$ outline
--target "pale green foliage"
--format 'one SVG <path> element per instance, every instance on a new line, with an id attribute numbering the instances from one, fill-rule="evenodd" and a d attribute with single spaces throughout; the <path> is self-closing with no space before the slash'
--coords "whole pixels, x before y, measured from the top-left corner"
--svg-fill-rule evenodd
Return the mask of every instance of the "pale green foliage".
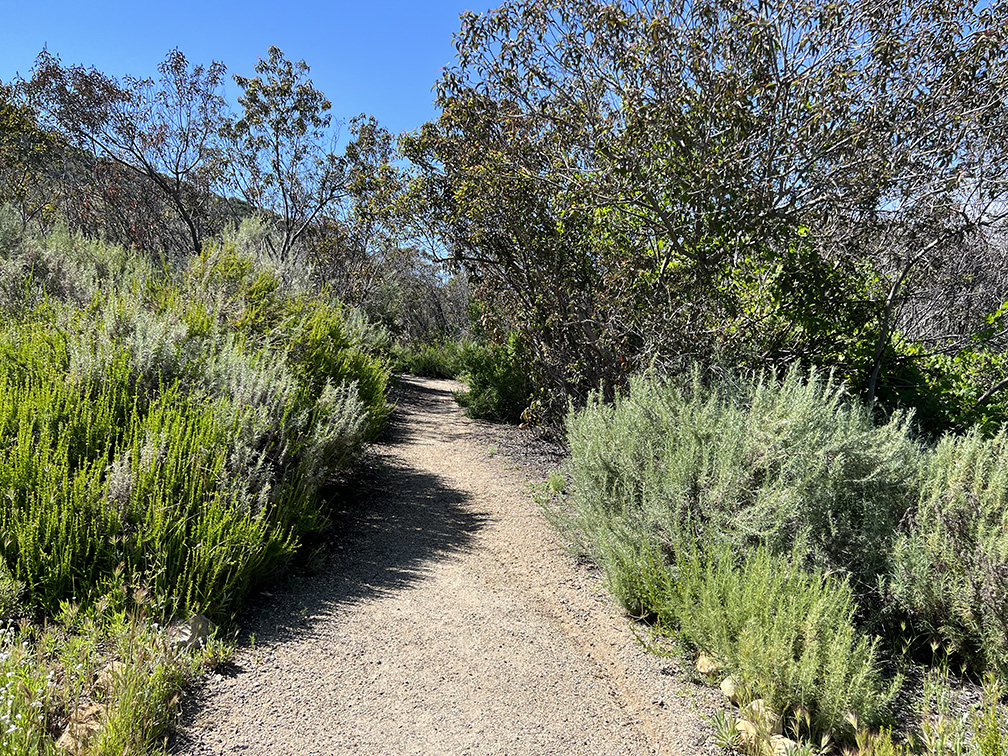
<path id="1" fill-rule="evenodd" d="M 140 283 L 154 274 L 154 266 L 142 256 L 103 242 L 68 232 L 64 226 L 59 226 L 45 237 L 10 235 L 0 243 L 0 310 L 13 313 L 36 306 L 45 300 L 52 299 L 87 305 L 101 292 L 107 293 L 112 286 L 124 293 L 133 291 Z"/>
<path id="2" fill-rule="evenodd" d="M 970 747 L 969 728 L 970 715 L 959 710 L 956 692 L 953 688 L 953 681 L 950 674 L 946 657 L 934 667 L 925 671 L 921 687 L 921 695 L 916 704 L 919 723 L 916 732 L 911 733 L 910 751 L 930 756 L 961 756 L 976 751 Z"/>
<path id="3" fill-rule="evenodd" d="M 363 431 L 365 423 L 365 408 L 353 386 L 343 383 L 336 387 L 327 381 L 316 402 L 306 446 L 303 464 L 305 483 L 310 488 L 316 488 L 326 481 L 326 471 L 336 464 L 341 464 L 353 447 Z"/>
<path id="4" fill-rule="evenodd" d="M 0 259 L 22 277 L 12 290 L 29 292 L 0 331 L 0 484 L 11 493 L 0 507 L 0 525 L 7 537 L 2 551 L 12 579 L 31 587 L 28 605 L 51 610 L 69 596 L 98 598 L 98 586 L 118 563 L 142 576 L 167 612 L 223 613 L 236 607 L 253 582 L 274 571 L 295 549 L 303 532 L 320 524 L 319 490 L 340 475 L 366 438 L 378 432 L 386 416 L 387 369 L 357 345 L 343 324 L 340 307 L 284 268 L 240 253 L 230 241 L 215 245 L 173 279 L 134 262 L 125 252 L 58 233 L 50 238 L 22 242 Z M 51 253 L 60 244 L 70 245 L 61 259 Z"/>
<path id="5" fill-rule="evenodd" d="M 242 253 L 257 259 L 263 259 L 268 257 L 274 242 L 269 226 L 261 216 L 251 216 L 242 219 L 237 228 L 230 229 L 227 236 L 233 240 L 236 249 Z"/>
<path id="6" fill-rule="evenodd" d="M 941 663 L 925 672 L 920 696 L 916 702 L 918 721 L 915 727 L 907 727 L 907 744 L 894 743 L 890 729 L 875 733 L 863 727 L 854 719 L 858 756 L 909 756 L 916 754 L 931 756 L 1003 756 L 1008 750 L 1008 739 L 1005 734 L 1007 722 L 1001 709 L 1001 686 L 993 675 L 985 676 L 980 700 L 967 708 L 962 705 L 961 691 L 950 676 L 947 656 Z"/>
<path id="7" fill-rule="evenodd" d="M 563 494 L 567 486 L 567 482 L 565 477 L 562 473 L 556 472 L 551 472 L 548 477 L 547 482 L 547 487 L 550 493 L 554 495 L 559 495 Z"/>
<path id="8" fill-rule="evenodd" d="M 600 565 L 612 590 L 627 608 L 721 659 L 748 697 L 764 697 L 779 712 L 808 712 L 808 729 L 849 741 L 848 712 L 862 753 L 906 753 L 887 733 L 869 737 L 864 729 L 883 719 L 900 678 L 882 682 L 869 629 L 892 628 L 905 619 L 908 649 L 921 639 L 968 669 L 993 669 L 1002 681 L 1008 657 L 1008 579 L 1008 436 L 948 435 L 929 448 L 916 441 L 905 416 L 876 422 L 827 378 L 791 371 L 781 379 L 738 380 L 728 374 L 709 387 L 697 372 L 685 383 L 664 383 L 648 377 L 632 379 L 628 393 L 609 405 L 596 399 L 567 419 L 572 486 L 571 509 L 553 508 L 555 519 Z M 1002 745 L 996 702 L 971 714 L 951 706 L 947 666 L 925 673 L 920 727 L 913 749 L 935 754 L 997 752 Z"/>
<path id="9" fill-rule="evenodd" d="M 25 585 L 12 576 L 6 564 L 0 561 L 0 624 L 5 624 L 13 619 L 21 608 L 21 601 L 25 593 Z"/>
<path id="10" fill-rule="evenodd" d="M 113 674 L 105 673 L 109 682 L 107 690 L 96 691 L 91 694 L 101 700 L 106 709 L 101 729 L 91 744 L 95 752 L 113 754 L 132 752 L 144 747 L 166 733 L 175 720 L 179 693 L 183 685 L 197 675 L 203 666 L 221 653 L 220 644 L 213 640 L 203 649 L 193 652 L 171 647 L 165 640 L 162 631 L 138 618 L 127 617 L 116 621 L 97 634 L 107 636 L 114 659 L 122 660 Z M 94 637 L 95 633 L 84 628 L 83 637 Z"/>
<path id="11" fill-rule="evenodd" d="M 0 252 L 11 249 L 16 244 L 20 234 L 20 224 L 15 211 L 9 204 L 0 203 Z"/>
<path id="12" fill-rule="evenodd" d="M 353 337 L 355 341 L 370 351 L 376 353 L 388 352 L 392 347 L 391 335 L 386 327 L 380 323 L 372 322 L 361 308 L 357 307 L 347 308 L 344 316 L 346 327 Z"/>
<path id="13" fill-rule="evenodd" d="M 870 592 L 886 562 L 898 522 L 914 502 L 920 450 L 911 439 L 906 419 L 897 417 L 879 427 L 828 378 L 791 371 L 780 381 L 769 378 L 741 382 L 725 376 L 714 389 L 706 386 L 697 371 L 686 383 L 670 384 L 643 377 L 632 380 L 627 394 L 609 405 L 596 398 L 567 421 L 573 508 L 561 522 L 600 565 L 611 588 L 631 613 L 656 618 L 662 626 L 721 659 L 752 697 L 765 697 L 779 713 L 807 709 L 814 732 L 843 733 L 845 716 L 852 711 L 864 722 L 879 722 L 899 683 L 883 684 L 874 643 L 855 629 L 855 589 Z"/>
<path id="14" fill-rule="evenodd" d="M 648 378 L 633 378 L 627 395 L 608 405 L 595 398 L 583 412 L 570 416 L 567 426 L 573 459 L 572 474 L 581 510 L 609 518 L 616 516 L 635 523 L 635 528 L 652 534 L 673 552 L 696 541 L 741 546 L 763 543 L 783 554 L 800 545 L 803 562 L 852 576 L 860 590 L 869 590 L 878 571 L 884 567 L 897 524 L 914 501 L 919 449 L 910 439 L 907 418 L 897 417 L 877 428 L 863 409 L 845 399 L 841 388 L 817 373 L 806 379 L 794 369 L 780 383 L 770 378 L 740 383 L 725 381 L 708 390 L 697 371 L 683 384 L 664 384 Z"/>
<path id="15" fill-rule="evenodd" d="M 473 348 L 463 343 L 445 342 L 428 344 L 396 344 L 392 351 L 394 368 L 397 372 L 410 374 L 423 377 L 443 379 L 453 379 L 459 377 L 466 368 L 465 363 L 466 352 Z"/>
<path id="16" fill-rule="evenodd" d="M 731 751 L 735 751 L 739 749 L 741 745 L 741 738 L 736 729 L 736 725 L 738 721 L 736 717 L 721 710 L 717 710 L 711 717 L 711 722 L 715 732 L 713 740 L 714 744 L 719 748 Z"/>
<path id="17" fill-rule="evenodd" d="M 873 733 L 867 730 L 861 730 L 857 732 L 857 753 L 861 756 L 910 756 L 915 752 L 910 746 L 893 741 L 891 728 L 884 728 L 877 733 Z"/>
<path id="18" fill-rule="evenodd" d="M 899 540 L 892 590 L 899 605 L 910 612 L 916 630 L 944 645 L 947 651 L 964 656 L 979 667 L 989 666 L 1003 675 L 1008 671 L 1008 437 L 1003 430 L 995 439 L 985 439 L 978 432 L 942 438 L 925 464 L 919 502 L 913 514 L 913 525 Z"/>
<path id="19" fill-rule="evenodd" d="M 346 326 L 340 304 L 310 285 L 310 274 L 253 254 L 260 231 L 245 223 L 234 242 L 223 239 L 177 272 L 159 271 L 127 251 L 59 231 L 45 238 L 4 237 L 0 264 L 0 490 L 7 492 L 0 504 L 0 620 L 7 622 L 25 615 L 54 617 L 60 625 L 4 639 L 0 646 L 0 753 L 53 753 L 56 747 L 47 730 L 53 720 L 97 703 L 101 707 L 100 728 L 87 746 L 89 753 L 141 753 L 171 725 L 178 689 L 213 652 L 191 655 L 171 648 L 153 622 L 198 612 L 221 618 L 236 610 L 252 585 L 281 569 L 304 535 L 324 520 L 322 489 L 343 473 L 365 441 L 380 431 L 388 410 L 385 397 L 389 372 L 357 336 L 367 325 Z M 104 689 L 94 683 L 111 660 L 119 662 Z"/>
<path id="20" fill-rule="evenodd" d="M 683 552 L 671 563 L 656 552 L 654 546 L 643 545 L 634 552 L 629 545 L 630 528 L 624 523 L 613 523 L 620 536 L 599 529 L 590 535 L 596 540 L 594 552 L 617 595 L 628 602 L 627 610 L 653 616 L 661 629 L 676 634 L 693 647 L 699 647 L 718 658 L 737 681 L 745 699 L 763 698 L 786 719 L 800 707 L 810 713 L 808 726 L 813 733 L 842 733 L 846 715 L 853 711 L 862 721 L 875 723 L 883 719 L 901 681 L 882 682 L 875 642 L 859 634 L 853 622 L 855 604 L 848 583 L 802 571 L 788 556 L 774 556 L 764 548 L 756 549 L 740 565 L 726 548 L 709 555 Z M 637 532 L 638 542 L 644 542 L 644 533 Z"/>
<path id="21" fill-rule="evenodd" d="M 142 390 L 153 392 L 183 377 L 199 357 L 200 344 L 190 339 L 187 325 L 173 312 L 157 313 L 151 311 L 139 294 L 129 293 L 122 295 L 109 292 L 105 301 L 85 312 L 67 309 L 60 314 L 69 333 L 87 334 L 86 338 L 69 338 L 67 344 L 70 374 L 79 382 L 99 381 L 116 359 L 127 359 L 131 365 L 132 376 Z"/>
<path id="22" fill-rule="evenodd" d="M 669 575 L 669 605 L 659 611 L 659 616 L 679 629 L 692 642 L 725 662 L 742 689 L 766 700 L 786 721 L 799 707 L 810 711 L 813 733 L 840 731 L 849 712 L 854 712 L 861 722 L 878 723 L 901 682 L 882 683 L 874 641 L 863 636 L 854 628 L 854 599 L 847 583 L 803 571 L 788 557 L 775 557 L 763 548 L 755 550 L 740 566 L 728 551 L 677 563 Z"/>
<path id="23" fill-rule="evenodd" d="M 96 606 L 86 610 L 75 604 L 64 602 L 54 624 L 46 628 L 16 633 L 10 629 L 0 637 L 0 755 L 62 754 L 49 734 L 51 721 L 99 706 L 98 727 L 86 743 L 86 753 L 114 754 L 144 752 L 151 742 L 164 734 L 175 718 L 180 688 L 206 666 L 220 659 L 225 649 L 219 640 L 212 638 L 205 647 L 191 652 L 170 646 L 162 629 L 148 620 L 149 598 L 143 590 L 127 591 L 121 583 Z"/>

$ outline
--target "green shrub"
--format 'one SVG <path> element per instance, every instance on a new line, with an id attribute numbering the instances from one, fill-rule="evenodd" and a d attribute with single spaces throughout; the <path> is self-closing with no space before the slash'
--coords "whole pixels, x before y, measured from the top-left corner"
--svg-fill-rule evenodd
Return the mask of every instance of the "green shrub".
<path id="1" fill-rule="evenodd" d="M 191 652 L 166 643 L 164 629 L 149 619 L 150 598 L 143 589 L 127 590 L 121 583 L 97 605 L 86 609 L 78 604 L 64 601 L 57 616 L 46 628 L 28 627 L 16 633 L 12 629 L 0 635 L 0 756 L 66 754 L 51 735 L 53 726 L 82 708 L 93 712 L 87 722 L 95 728 L 81 748 L 80 753 L 159 753 L 154 743 L 161 742 L 177 715 L 180 688 L 208 665 L 220 660 L 224 648 L 215 638 L 202 648 Z"/>
<path id="2" fill-rule="evenodd" d="M 924 467 L 920 497 L 912 519 L 897 545 L 892 591 L 898 606 L 911 616 L 914 631 L 941 643 L 948 652 L 959 655 L 976 668 L 991 668 L 1008 675 L 1008 435 L 1003 431 L 993 439 L 985 439 L 976 430 L 964 436 L 947 435 L 940 440 Z"/>
<path id="3" fill-rule="evenodd" d="M 774 555 L 761 546 L 739 561 L 726 546 L 709 552 L 680 550 L 677 557 L 670 560 L 654 534 L 635 530 L 624 521 L 614 521 L 610 530 L 597 530 L 590 535 L 590 552 L 603 569 L 609 587 L 632 615 L 651 617 L 659 628 L 716 657 L 724 666 L 724 673 L 732 675 L 745 699 L 763 698 L 786 722 L 793 722 L 799 709 L 806 711 L 813 734 L 846 735 L 846 716 L 852 711 L 863 724 L 877 725 L 888 716 L 888 708 L 902 681 L 898 679 L 886 684 L 880 672 L 876 641 L 862 634 L 854 624 L 856 605 L 848 582 L 801 569 L 789 555 Z"/>
<path id="4" fill-rule="evenodd" d="M 464 362 L 465 346 L 455 342 L 441 342 L 410 345 L 397 345 L 393 350 L 392 359 L 395 372 L 406 373 L 422 377 L 441 379 L 455 379 L 464 371 Z"/>
<path id="5" fill-rule="evenodd" d="M 89 745 L 95 754 L 144 753 L 149 744 L 164 741 L 178 714 L 179 693 L 185 684 L 200 674 L 202 662 L 212 660 L 216 644 L 212 639 L 207 647 L 190 652 L 165 643 L 163 631 L 144 621 L 142 611 L 137 615 L 128 615 L 98 624 L 95 632 L 85 626 L 81 634 L 82 638 L 97 637 L 113 649 L 114 658 L 123 660 L 111 675 L 106 669 L 107 684 L 103 692 L 104 714 L 100 728 Z"/>
<path id="6" fill-rule="evenodd" d="M 519 336 L 513 332 L 504 346 L 492 344 L 471 345 L 463 351 L 462 360 L 468 389 L 456 394 L 457 401 L 466 409 L 469 416 L 475 418 L 516 423 L 521 421 L 532 399 L 532 383 L 528 374 L 524 345 Z"/>
<path id="7" fill-rule="evenodd" d="M 10 573 L 6 563 L 0 560 L 0 626 L 5 626 L 18 616 L 22 609 L 21 601 L 25 593 L 26 587 L 23 583 L 15 579 Z"/>
<path id="8" fill-rule="evenodd" d="M 232 428 L 226 406 L 191 401 L 175 390 L 164 392 L 142 417 L 123 408 L 129 405 L 129 387 L 121 374 L 97 386 L 74 387 L 55 381 L 0 386 L 3 449 L 0 453 L 0 486 L 9 493 L 0 512 L 0 527 L 7 536 L 3 554 L 12 576 L 32 589 L 33 604 L 52 613 L 65 597 L 86 597 L 119 564 L 142 576 L 172 610 L 218 612 L 232 607 L 254 580 L 274 569 L 296 541 L 292 532 L 274 522 L 291 518 L 287 512 L 271 512 L 255 505 L 254 492 L 240 489 L 228 468 Z"/>
<path id="9" fill-rule="evenodd" d="M 95 601 L 117 569 L 138 577 L 156 596 L 166 615 L 191 611 L 222 615 L 235 609 L 252 584 L 275 571 L 321 518 L 320 490 L 343 472 L 363 443 L 378 434 L 387 416 L 387 365 L 368 353 L 345 322 L 341 305 L 272 265 L 244 254 L 227 242 L 211 247 L 176 277 L 134 263 L 121 251 L 58 234 L 9 249 L 5 264 L 22 278 L 9 291 L 30 292 L 9 313 L 0 332 L 0 486 L 8 493 L 0 504 L 0 527 L 6 535 L 1 557 L 13 602 L 16 585 L 28 587 L 18 601 L 51 614 L 69 597 Z M 56 276 L 47 251 L 57 243 L 73 244 Z"/>
<path id="10" fill-rule="evenodd" d="M 16 211 L 11 205 L 4 203 L 0 203 L 0 257 L 4 257 L 10 254 L 10 252 L 18 243 L 21 237 L 21 224 Z"/>
<path id="11" fill-rule="evenodd" d="M 883 683 L 876 654 L 876 642 L 860 634 L 854 626 L 855 602 L 847 583 L 799 569 L 788 556 L 773 556 L 765 548 L 757 548 L 739 565 L 727 550 L 677 563 L 669 601 L 661 607 L 660 619 L 672 623 L 691 642 L 724 662 L 742 690 L 765 701 L 788 722 L 800 707 L 810 713 L 812 732 L 843 733 L 847 715 L 854 712 L 859 722 L 871 727 L 881 722 L 901 682 Z"/>
<path id="12" fill-rule="evenodd" d="M 897 417 L 876 428 L 867 412 L 847 398 L 829 379 L 792 370 L 781 380 L 723 380 L 709 388 L 696 371 L 685 383 L 663 383 L 645 376 L 632 379 L 628 393 L 607 405 L 597 396 L 567 419 L 567 435 L 570 448 L 571 510 L 557 514 L 557 521 L 602 568 L 611 589 L 630 613 L 659 621 L 659 625 L 721 659 L 751 696 L 765 698 L 780 714 L 808 710 L 814 730 L 838 735 L 849 730 L 844 717 L 852 711 L 863 724 L 881 721 L 900 681 L 885 686 L 878 669 L 876 643 L 854 625 L 859 600 L 878 597 L 879 577 L 885 579 L 898 525 L 916 498 L 921 450 L 911 438 L 907 418 Z"/>
<path id="13" fill-rule="evenodd" d="M 974 742 L 979 756 L 1006 756 L 1008 752 L 1008 724 L 1000 709 L 1003 689 L 995 676 L 988 674 L 984 679 L 982 700 L 980 706 L 974 710 L 971 722 Z"/>
<path id="14" fill-rule="evenodd" d="M 876 428 L 866 410 L 845 399 L 841 389 L 815 372 L 806 380 L 794 369 L 780 382 L 770 379 L 705 386 L 698 373 L 679 385 L 638 377 L 631 381 L 628 394 L 607 406 L 596 395 L 583 410 L 568 417 L 567 430 L 572 457 L 571 470 L 579 510 L 590 518 L 621 518 L 636 523 L 641 531 L 658 531 L 671 553 L 694 544 L 727 544 L 743 549 L 763 543 L 776 553 L 789 553 L 799 545 L 804 565 L 850 576 L 859 595 L 875 590 L 878 576 L 887 574 L 889 556 L 898 524 L 915 499 L 920 450 L 910 437 L 908 420 L 899 416 Z"/>
<path id="15" fill-rule="evenodd" d="M 103 713 L 87 752 L 141 752 L 162 736 L 172 719 L 179 689 L 211 652 L 192 653 L 172 648 L 164 639 L 163 621 L 197 612 L 224 619 L 237 609 L 252 586 L 282 569 L 305 535 L 324 521 L 324 493 L 382 427 L 388 415 L 386 362 L 373 353 L 380 335 L 321 289 L 309 286 L 310 276 L 255 253 L 256 233 L 243 225 L 236 241 L 224 240 L 174 272 L 152 265 L 138 254 L 59 231 L 40 239 L 0 231 L 0 587 L 0 627 L 28 616 L 45 617 L 45 625 L 0 637 L 0 753 L 56 753 L 48 728 L 97 698 Z M 115 669 L 103 691 L 94 685 L 102 670 Z"/>

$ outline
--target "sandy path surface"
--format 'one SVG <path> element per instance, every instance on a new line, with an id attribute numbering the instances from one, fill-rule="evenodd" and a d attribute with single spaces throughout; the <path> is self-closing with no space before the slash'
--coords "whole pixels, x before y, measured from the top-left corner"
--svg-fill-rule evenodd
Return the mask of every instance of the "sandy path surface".
<path id="1" fill-rule="evenodd" d="M 240 649 L 227 669 L 211 675 L 188 696 L 174 752 L 188 754 L 678 754 L 713 753 L 709 727 L 701 718 L 715 699 L 713 692 L 685 681 L 675 660 L 648 655 L 593 573 L 567 554 L 531 497 L 526 477 L 505 457 L 481 444 L 451 397 L 452 383 L 410 378 L 403 381 L 391 440 L 376 447 L 378 467 L 360 503 L 339 525 L 339 544 L 318 574 L 288 581 L 249 612 Z"/>

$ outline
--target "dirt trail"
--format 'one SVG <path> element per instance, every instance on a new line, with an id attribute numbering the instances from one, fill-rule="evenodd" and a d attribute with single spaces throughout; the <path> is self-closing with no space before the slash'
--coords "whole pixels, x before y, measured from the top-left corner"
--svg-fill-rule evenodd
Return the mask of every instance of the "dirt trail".
<path id="1" fill-rule="evenodd" d="M 186 754 L 576 754 L 690 754 L 712 752 L 709 727 L 700 718 L 713 699 L 711 691 L 685 682 L 674 661 L 645 654 L 630 625 L 602 590 L 599 578 L 566 554 L 529 494 L 527 482 L 515 465 L 474 439 L 473 426 L 452 401 L 449 382 L 405 378 L 401 389 L 392 440 L 375 448 L 380 463 L 365 498 L 341 526 L 341 543 L 318 575 L 291 581 L 256 606 L 244 623 L 249 634 L 228 669 L 212 675 L 187 698 L 182 726 L 173 751 Z"/>

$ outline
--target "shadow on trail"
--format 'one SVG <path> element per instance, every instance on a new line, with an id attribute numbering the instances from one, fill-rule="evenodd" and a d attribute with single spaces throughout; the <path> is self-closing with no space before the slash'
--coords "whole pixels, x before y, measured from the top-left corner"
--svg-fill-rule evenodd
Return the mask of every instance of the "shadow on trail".
<path id="1" fill-rule="evenodd" d="M 357 476 L 332 492 L 327 515 L 330 523 L 310 559 L 313 575 L 296 575 L 274 589 L 267 589 L 275 594 L 240 618 L 244 633 L 254 632 L 257 643 L 272 643 L 310 631 L 313 616 L 337 613 L 339 606 L 407 588 L 422 579 L 430 566 L 445 557 L 468 548 L 474 536 L 487 521 L 487 515 L 470 510 L 468 494 L 453 487 L 434 473 L 408 466 L 394 452 L 396 446 L 411 443 L 435 433 L 450 439 L 457 434 L 445 431 L 442 420 L 452 418 L 455 408 L 445 391 L 405 380 L 396 388 L 397 407 L 385 439 L 363 458 Z"/>
<path id="2" fill-rule="evenodd" d="M 400 376 L 389 398 L 396 406 L 394 417 L 383 437 L 383 442 L 391 444 L 408 444 L 436 434 L 447 440 L 453 440 L 464 434 L 452 430 L 438 421 L 451 421 L 459 411 L 452 395 L 452 390 L 465 388 L 461 383 L 444 381 L 432 386 L 430 381 L 410 376 Z"/>
<path id="3" fill-rule="evenodd" d="M 436 475 L 395 464 L 395 460 L 383 458 L 363 489 L 348 491 L 343 495 L 356 498 L 347 509 L 331 512 L 326 544 L 322 546 L 315 574 L 293 578 L 278 590 L 272 606 L 263 606 L 244 622 L 256 636 L 257 642 L 276 642 L 311 629 L 313 616 L 337 613 L 341 605 L 406 589 L 423 579 L 430 566 L 453 553 L 465 550 L 486 521 L 486 516 L 467 509 L 468 495 L 448 486 Z"/>
<path id="4" fill-rule="evenodd" d="M 439 433 L 443 439 L 456 435 L 445 431 L 439 420 L 452 417 L 454 408 L 445 391 L 406 381 L 398 387 L 397 407 L 388 435 L 364 459 L 355 478 L 331 492 L 333 500 L 326 512 L 330 523 L 308 558 L 311 574 L 294 574 L 274 585 L 268 585 L 250 595 L 239 618 L 239 645 L 247 645 L 254 633 L 256 647 L 265 650 L 288 639 L 313 635 L 313 625 L 340 613 L 340 607 L 408 588 L 422 580 L 431 566 L 454 553 L 466 550 L 489 516 L 470 510 L 468 494 L 452 487 L 434 473 L 409 467 L 394 452 L 396 445 L 412 443 L 430 433 Z M 182 719 L 189 720 L 203 707 L 209 695 L 204 685 L 196 685 L 185 702 Z M 225 677 L 239 676 L 246 670 L 230 661 L 216 671 Z M 184 734 L 177 732 L 171 750 L 176 752 L 192 745 Z M 302 551 L 312 551 L 312 543 Z"/>

